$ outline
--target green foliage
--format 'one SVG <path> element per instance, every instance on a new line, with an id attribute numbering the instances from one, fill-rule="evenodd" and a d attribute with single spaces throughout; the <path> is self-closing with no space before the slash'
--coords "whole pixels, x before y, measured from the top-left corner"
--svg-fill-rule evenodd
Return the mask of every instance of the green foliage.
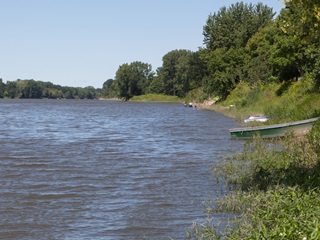
<path id="1" fill-rule="evenodd" d="M 288 134 L 285 139 L 274 141 L 264 141 L 258 137 L 245 145 L 243 152 L 227 158 L 222 162 L 215 164 L 213 168 L 218 181 L 224 180 L 232 192 L 224 197 L 213 202 L 208 201 L 205 207 L 208 217 L 208 221 L 201 224 L 194 224 L 189 233 L 190 239 L 320 239 L 320 226 L 318 218 L 320 211 L 320 122 L 317 121 L 310 132 L 303 138 L 293 138 L 293 134 Z M 226 91 L 227 99 L 219 105 L 227 106 L 231 104 L 237 107 L 224 111 L 234 114 L 248 114 L 263 113 L 271 117 L 268 124 L 299 120 L 320 116 L 320 98 L 319 94 L 320 78 L 319 36 L 320 16 L 320 2 L 313 0 L 286 0 L 286 7 L 278 18 L 256 32 L 241 48 L 245 48 L 244 61 L 237 61 L 232 69 L 240 76 L 240 81 L 231 81 L 220 72 L 228 73 L 228 66 L 229 60 L 225 60 L 230 46 L 220 44 L 231 40 L 228 31 L 234 33 L 228 24 L 221 30 L 217 27 L 228 21 L 222 22 L 219 17 L 226 15 L 226 9 L 210 18 L 204 31 L 207 49 L 202 50 L 202 56 L 208 65 L 208 74 L 203 85 L 208 92 L 216 91 L 222 84 Z M 223 233 L 217 230 L 221 227 L 214 221 L 216 214 L 229 214 L 234 214 L 230 224 Z M 242 42 L 238 39 L 229 44 L 233 46 L 240 46 Z M 209 23 L 216 28 L 209 29 Z M 232 89 L 230 82 L 234 84 Z"/>
<path id="2" fill-rule="evenodd" d="M 225 7 L 221 8 L 219 12 L 209 16 L 204 29 L 204 42 L 208 51 L 202 51 L 201 56 L 207 64 L 208 70 L 208 77 L 204 79 L 203 86 L 209 93 L 213 93 L 225 99 L 241 80 L 246 78 L 250 81 L 257 81 L 256 76 L 260 72 L 254 72 L 256 60 L 259 58 L 260 64 L 266 61 L 264 56 L 260 55 L 255 57 L 257 59 L 250 61 L 249 59 L 248 52 L 245 51 L 245 47 L 252 36 L 261 28 L 265 26 L 270 22 L 274 15 L 272 9 L 260 3 L 256 5 L 240 3 L 233 4 L 228 9 Z M 270 74 L 270 66 L 264 65 L 266 69 L 260 69 L 268 72 L 264 74 Z"/>
<path id="3" fill-rule="evenodd" d="M 116 88 L 115 84 L 116 85 L 114 80 L 113 79 L 109 79 L 107 80 L 103 83 L 102 92 L 102 96 L 106 98 L 116 98 L 117 96 Z"/>
<path id="4" fill-rule="evenodd" d="M 205 222 L 203 223 L 200 223 L 194 222 L 192 228 L 187 232 L 187 236 L 186 239 L 189 240 L 195 239 L 200 240 L 216 240 L 220 239 L 220 237 L 217 230 L 218 225 L 215 225 L 211 219 L 209 219 Z"/>
<path id="5" fill-rule="evenodd" d="M 153 78 L 154 74 L 151 65 L 137 61 L 130 64 L 124 64 L 119 67 L 116 73 L 115 81 L 117 94 L 118 97 L 126 101 L 133 97 L 133 96 L 137 96 L 145 94 L 148 87 Z"/>
<path id="6" fill-rule="evenodd" d="M 270 60 L 272 64 L 273 68 L 273 74 L 282 80 L 287 80 L 294 79 L 298 80 L 299 77 L 303 75 L 303 67 L 305 63 L 304 49 L 302 45 L 300 40 L 294 36 L 289 35 L 284 33 L 282 33 L 276 36 L 275 42 L 272 47 L 272 50 Z M 281 15 L 278 20 L 281 21 Z"/>
<path id="7" fill-rule="evenodd" d="M 278 72 L 282 72 L 284 77 L 290 77 L 289 71 L 296 71 L 296 76 L 302 76 L 306 73 L 311 75 L 317 83 L 319 83 L 320 75 L 319 76 L 320 70 L 320 57 L 319 53 L 320 45 L 319 39 L 320 31 L 320 2 L 317 0 L 308 0 L 304 1 L 300 0 L 285 1 L 286 8 L 282 10 L 277 22 L 278 26 L 282 30 L 283 34 L 278 40 L 277 48 L 275 48 L 275 64 Z M 277 60 L 281 55 L 282 59 L 281 58 Z"/>
<path id="8" fill-rule="evenodd" d="M 165 84 L 163 80 L 163 78 L 161 78 L 157 76 L 151 81 L 151 82 L 148 88 L 148 93 L 160 94 L 164 94 L 166 92 L 165 87 L 166 89 Z"/>
<path id="9" fill-rule="evenodd" d="M 313 0 L 304 1 L 298 0 L 285 1 L 286 7 L 275 20 L 272 19 L 274 15 L 271 9 L 265 6 L 260 3 L 256 5 L 240 3 L 232 4 L 229 8 L 223 7 L 216 13 L 209 15 L 203 33 L 206 48 L 199 51 L 201 57 L 207 64 L 207 74 L 203 79 L 202 86 L 207 95 L 217 95 L 224 99 L 236 88 L 240 81 L 248 82 L 250 86 L 255 88 L 270 83 L 274 81 L 278 82 L 296 80 L 302 77 L 311 76 L 319 88 L 320 84 L 320 56 L 319 52 L 320 46 L 319 38 L 320 24 L 320 2 Z"/>
<path id="10" fill-rule="evenodd" d="M 100 94 L 99 90 L 89 86 L 90 87 L 83 88 L 65 87 L 48 82 L 36 81 L 32 79 L 30 80 L 22 80 L 18 79 L 17 81 L 7 81 L 6 85 L 3 82 L 2 86 L 4 90 L 3 93 L 3 97 L 12 98 L 37 98 L 35 99 L 44 98 L 55 99 L 59 98 L 72 99 L 78 98 L 83 99 L 92 99 L 99 98 Z"/>
<path id="11" fill-rule="evenodd" d="M 225 113 L 237 119 L 242 121 L 243 118 L 252 115 L 262 114 L 270 117 L 266 123 L 259 123 L 262 124 L 266 124 L 281 123 L 311 118 L 319 115 L 320 101 L 320 96 L 317 91 L 314 90 L 315 86 L 313 79 L 309 78 L 297 82 L 293 81 L 285 82 L 278 84 L 273 83 L 266 85 L 261 85 L 256 87 L 252 87 L 246 82 L 240 82 L 234 90 L 230 94 L 226 100 L 217 104 L 223 106 L 236 105 L 236 111 L 226 110 Z"/>
<path id="12" fill-rule="evenodd" d="M 319 89 L 320 85 L 320 46 L 316 46 L 315 44 L 313 45 L 308 45 L 308 47 L 305 51 L 305 55 L 308 56 L 308 60 L 306 63 L 305 68 L 306 72 L 310 75 L 310 77 L 314 79 L 314 83 L 315 82 L 318 89 Z"/>
<path id="13" fill-rule="evenodd" d="M 228 97 L 225 102 L 229 105 L 243 106 L 244 104 L 245 106 L 244 101 L 246 101 L 248 95 L 250 94 L 251 90 L 251 89 L 248 83 L 244 82 L 240 82 L 237 86 L 231 93 Z"/>
<path id="14" fill-rule="evenodd" d="M 182 100 L 179 97 L 175 96 L 171 96 L 160 94 L 145 94 L 147 95 L 135 96 L 129 101 L 144 102 L 179 102 Z"/>
<path id="15" fill-rule="evenodd" d="M 283 31 L 299 37 L 304 44 L 308 45 L 316 43 L 319 44 L 320 26 L 320 2 L 317 0 L 285 0 L 286 8 L 282 10 L 281 14 L 286 16 L 286 18 L 283 22 L 281 26 Z"/>
<path id="16" fill-rule="evenodd" d="M 232 4 L 229 8 L 223 7 L 216 13 L 210 14 L 204 27 L 204 42 L 206 45 L 207 49 L 213 50 L 226 47 L 227 48 L 235 47 L 237 48 L 241 47 L 245 47 L 249 39 L 257 32 L 259 28 L 264 26 L 268 21 L 272 19 L 274 15 L 272 9 L 261 3 L 256 4 L 258 5 L 246 4 L 242 2 L 237 2 L 239 3 Z"/>
<path id="17" fill-rule="evenodd" d="M 204 91 L 202 87 L 199 88 L 195 89 L 194 89 L 188 92 L 184 99 L 185 101 L 185 103 L 194 102 L 203 102 L 208 99 L 209 99 L 209 97 Z"/>
<path id="18" fill-rule="evenodd" d="M 2 78 L 0 78 L 0 98 L 3 98 L 4 96 L 5 88 L 5 84 L 3 82 Z"/>
<path id="19" fill-rule="evenodd" d="M 236 192 L 230 196 L 220 200 L 215 203 L 217 207 L 215 211 L 219 211 L 225 209 L 235 210 L 243 214 L 241 218 L 235 220 L 234 228 L 222 235 L 226 239 L 315 239 L 319 239 L 320 236 L 318 216 L 320 213 L 320 193 L 319 188 L 305 190 L 298 187 L 288 187 L 278 186 L 273 189 L 262 191 Z"/>
<path id="20" fill-rule="evenodd" d="M 236 86 L 240 81 L 242 77 L 242 67 L 244 62 L 245 56 L 244 49 L 237 49 L 233 47 L 229 49 L 223 48 L 219 48 L 211 52 L 209 56 L 207 56 L 207 63 L 209 71 L 209 77 L 206 84 L 210 86 L 210 87 L 214 91 L 215 95 L 219 96 L 224 100 L 228 95 Z"/>
<path id="21" fill-rule="evenodd" d="M 264 104 L 264 113 L 270 116 L 271 123 L 275 123 L 307 119 L 313 117 L 316 109 L 320 108 L 320 99 L 319 94 L 313 93 L 314 85 L 312 79 L 307 79 L 297 82 L 284 82 L 280 85 L 276 91 L 279 96 L 273 98 L 273 100 L 270 100 L 269 104 Z"/>
<path id="22" fill-rule="evenodd" d="M 320 239 L 320 224 L 318 218 L 320 211 L 320 161 L 319 157 L 320 151 L 320 121 L 317 121 L 311 131 L 302 139 L 293 138 L 290 133 L 283 141 L 264 141 L 258 137 L 251 141 L 246 143 L 243 152 L 227 158 L 223 162 L 214 164 L 214 171 L 218 179 L 224 179 L 233 192 L 219 199 L 205 202 L 205 210 L 208 215 L 208 221 L 202 224 L 194 224 L 190 232 L 192 239 Z M 235 217 L 231 219 L 232 223 L 223 233 L 217 231 L 219 226 L 213 221 L 215 214 L 233 213 Z"/>
<path id="23" fill-rule="evenodd" d="M 200 58 L 198 53 L 194 53 L 190 51 L 186 50 L 173 50 L 165 55 L 163 58 L 163 65 L 158 70 L 158 77 L 154 79 L 154 81 L 152 84 L 151 92 L 160 93 L 181 97 L 184 97 L 188 91 L 200 87 L 202 79 L 206 71 L 204 63 Z"/>
<path id="24" fill-rule="evenodd" d="M 247 56 L 244 68 L 244 77 L 243 81 L 248 82 L 252 86 L 256 87 L 262 84 L 266 84 L 271 82 L 271 77 L 273 73 L 273 68 L 271 60 L 271 56 L 272 52 L 270 50 L 273 45 L 275 41 L 275 37 L 279 34 L 280 30 L 276 25 L 274 21 L 270 21 L 268 25 L 262 28 L 255 34 L 249 40 L 245 48 Z"/>
<path id="25" fill-rule="evenodd" d="M 284 142 L 266 142 L 258 137 L 245 145 L 243 153 L 231 157 L 225 160 L 223 164 L 216 166 L 216 170 L 217 176 L 223 176 L 227 181 L 229 185 L 244 190 L 266 190 L 273 186 L 282 185 L 295 187 L 297 185 L 303 188 L 312 188 L 320 186 L 320 178 L 319 165 L 320 161 L 317 157 L 320 148 L 319 135 L 320 124 L 318 121 L 315 127 L 304 140 L 295 139 L 289 134 Z"/>

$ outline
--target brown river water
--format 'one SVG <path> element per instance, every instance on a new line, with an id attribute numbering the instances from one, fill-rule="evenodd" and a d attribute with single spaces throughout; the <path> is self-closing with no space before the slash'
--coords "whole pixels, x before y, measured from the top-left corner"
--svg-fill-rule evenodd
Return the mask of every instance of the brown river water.
<path id="1" fill-rule="evenodd" d="M 143 103 L 85 100 L 11 100 L 1 99 L 0 107 L 0 239 L 171 239 L 184 239 L 187 231 L 194 221 L 202 222 L 207 217 L 203 212 L 203 201 L 221 196 L 225 191 L 222 183 L 217 183 L 210 169 L 211 164 L 222 159 L 229 151 L 237 151 L 241 149 L 243 142 L 231 140 L 228 129 L 237 126 L 234 120 L 211 111 L 185 107 L 181 104 L 165 103 Z"/>

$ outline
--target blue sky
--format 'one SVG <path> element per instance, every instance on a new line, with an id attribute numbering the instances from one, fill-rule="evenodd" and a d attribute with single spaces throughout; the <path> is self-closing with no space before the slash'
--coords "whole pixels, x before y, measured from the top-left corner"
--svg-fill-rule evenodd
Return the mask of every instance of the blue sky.
<path id="1" fill-rule="evenodd" d="M 238 1 L 230 0 L 219 1 L 215 0 L 110 0 L 0 0 L 0 33 L 0 77 L 5 81 L 14 81 L 18 79 L 32 79 L 42 81 L 47 81 L 64 86 L 83 87 L 89 86 L 102 87 L 103 82 L 110 78 L 114 78 L 117 70 L 120 65 L 137 61 L 151 64 L 154 71 L 162 65 L 162 57 L 167 53 L 176 49 L 184 49 L 195 51 L 202 46 L 203 39 L 202 30 L 210 13 L 217 12 L 223 6 L 228 6 Z M 261 2 L 273 8 L 278 13 L 284 5 L 278 0 L 242 1 L 255 4 Z"/>

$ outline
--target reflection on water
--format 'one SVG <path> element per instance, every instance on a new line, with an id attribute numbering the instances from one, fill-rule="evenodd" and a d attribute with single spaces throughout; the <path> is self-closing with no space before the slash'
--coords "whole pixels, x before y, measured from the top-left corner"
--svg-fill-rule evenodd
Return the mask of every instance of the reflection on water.
<path id="1" fill-rule="evenodd" d="M 202 201 L 223 193 L 223 187 L 216 184 L 210 170 L 210 164 L 215 161 L 219 161 L 228 149 L 239 149 L 242 143 L 230 140 L 228 129 L 235 126 L 234 121 L 210 111 L 185 108 L 180 104 L 154 103 L 127 103 L 112 101 L 44 100 L 0 100 L 0 185 L 0 238 L 9 239 L 165 239 L 172 237 L 182 240 L 193 221 L 206 218 L 202 211 Z"/>

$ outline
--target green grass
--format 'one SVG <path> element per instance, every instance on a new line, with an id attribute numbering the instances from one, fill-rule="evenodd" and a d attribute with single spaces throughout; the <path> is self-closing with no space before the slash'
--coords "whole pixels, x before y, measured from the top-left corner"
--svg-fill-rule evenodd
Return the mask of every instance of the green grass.
<path id="1" fill-rule="evenodd" d="M 226 158 L 213 166 L 213 171 L 218 181 L 222 181 L 231 192 L 220 199 L 205 201 L 204 210 L 208 215 L 207 221 L 200 223 L 194 223 L 188 232 L 188 239 L 299 239 L 303 240 L 310 239 L 320 239 L 320 121 L 317 121 L 310 132 L 303 138 L 298 139 L 289 134 L 282 140 L 267 141 L 258 137 L 246 143 L 242 152 Z M 312 81 L 306 79 L 302 81 L 279 84 L 272 84 L 253 89 L 242 83 L 226 100 L 212 107 L 220 112 L 241 120 L 245 116 L 258 113 L 269 115 L 272 123 L 291 121 L 319 116 L 320 102 L 320 95 L 314 88 Z M 222 214 L 233 215 L 230 219 L 227 227 L 223 227 L 223 231 L 215 219 Z M 229 109 L 228 105 L 236 105 Z"/>
<path id="2" fill-rule="evenodd" d="M 130 100 L 130 101 L 143 102 L 181 102 L 181 100 L 180 98 L 176 96 L 172 96 L 157 94 L 146 94 L 148 95 L 135 96 L 131 99 Z"/>
<path id="3" fill-rule="evenodd" d="M 247 142 L 242 152 L 227 158 L 223 161 L 214 165 L 213 169 L 218 181 L 223 180 L 232 191 L 232 193 L 212 202 L 206 202 L 205 210 L 209 216 L 207 222 L 200 224 L 194 224 L 189 233 L 189 239 L 316 239 L 320 239 L 320 157 L 320 121 L 317 121 L 312 130 L 302 139 L 296 139 L 290 134 L 282 141 L 265 141 L 257 137 L 252 141 Z M 217 213 L 233 213 L 236 217 L 229 220 L 233 223 L 220 234 L 217 230 L 216 222 L 212 221 Z"/>
<path id="4" fill-rule="evenodd" d="M 249 87 L 249 85 L 245 83 L 240 83 L 228 97 L 225 101 L 220 102 L 211 108 L 232 117 L 241 122 L 243 118 L 253 115 L 267 115 L 271 118 L 265 123 L 259 123 L 262 124 L 269 124 L 282 123 L 290 121 L 297 121 L 319 116 L 320 102 L 320 94 L 315 89 L 314 82 L 310 79 L 306 79 L 294 82 L 278 84 L 272 83 L 267 85 L 254 88 Z M 229 109 L 229 105 L 234 105 L 236 108 Z"/>

